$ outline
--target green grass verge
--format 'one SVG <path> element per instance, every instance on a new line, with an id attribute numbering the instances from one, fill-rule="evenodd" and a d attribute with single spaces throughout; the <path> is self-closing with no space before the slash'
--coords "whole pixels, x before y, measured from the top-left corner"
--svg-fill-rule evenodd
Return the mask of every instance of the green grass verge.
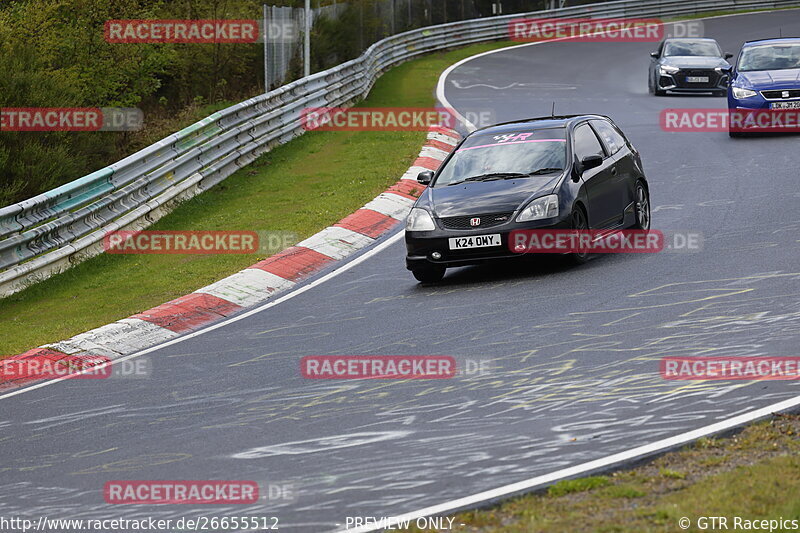
<path id="1" fill-rule="evenodd" d="M 719 516 L 728 518 L 728 529 L 733 529 L 734 516 L 749 520 L 800 520 L 800 415 L 787 415 L 749 426 L 733 437 L 721 439 L 704 438 L 679 451 L 666 454 L 643 466 L 609 475 L 562 481 L 553 485 L 545 492 L 513 499 L 495 508 L 458 514 L 453 517 L 454 531 L 482 533 L 518 533 L 590 531 L 599 532 L 680 532 L 679 520 L 685 516 L 692 522 L 689 531 L 698 531 L 699 517 Z M 785 531 L 779 527 L 772 531 Z"/>
<path id="2" fill-rule="evenodd" d="M 414 161 L 425 139 L 425 132 L 309 132 L 261 157 L 214 188 L 186 202 L 150 228 L 162 230 L 267 230 L 294 232 L 301 240 L 332 224 L 356 210 L 398 179 Z M 242 269 L 263 258 L 255 255 L 109 255 L 103 254 L 23 291 L 0 300 L 0 357 L 12 355 L 43 344 L 60 340 L 150 308 L 190 292 Z M 431 54 L 396 67 L 381 77 L 367 99 L 359 105 L 367 107 L 424 107 L 433 105 L 435 87 L 440 73 L 452 63 L 479 52 L 513 44 L 505 42 L 475 45 L 447 52 Z"/>

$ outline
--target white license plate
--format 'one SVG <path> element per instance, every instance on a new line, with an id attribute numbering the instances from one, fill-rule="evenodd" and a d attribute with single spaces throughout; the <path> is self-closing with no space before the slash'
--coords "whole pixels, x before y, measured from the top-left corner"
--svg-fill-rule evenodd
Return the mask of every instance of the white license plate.
<path id="1" fill-rule="evenodd" d="M 491 235 L 485 235 L 453 238 L 449 238 L 449 246 L 450 250 L 489 247 L 501 246 L 501 234 L 493 234 Z"/>
<path id="2" fill-rule="evenodd" d="M 708 83 L 709 81 L 709 77 L 707 76 L 686 76 L 686 81 L 690 83 Z"/>
<path id="3" fill-rule="evenodd" d="M 770 106 L 771 109 L 800 109 L 800 101 L 792 101 L 790 102 L 779 102 L 771 103 Z"/>

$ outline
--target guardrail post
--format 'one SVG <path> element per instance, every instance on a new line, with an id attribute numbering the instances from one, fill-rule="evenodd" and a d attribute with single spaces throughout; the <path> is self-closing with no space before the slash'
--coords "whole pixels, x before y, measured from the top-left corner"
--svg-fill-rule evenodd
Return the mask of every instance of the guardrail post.
<path id="1" fill-rule="evenodd" d="M 310 0 L 305 0 L 304 41 L 304 77 L 308 77 L 310 74 L 310 36 L 312 19 L 311 18 L 311 13 Z"/>

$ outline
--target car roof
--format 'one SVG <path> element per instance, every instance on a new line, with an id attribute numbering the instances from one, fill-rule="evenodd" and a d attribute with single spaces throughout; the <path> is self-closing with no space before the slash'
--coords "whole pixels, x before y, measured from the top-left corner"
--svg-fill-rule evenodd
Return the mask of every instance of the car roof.
<path id="1" fill-rule="evenodd" d="M 502 123 L 478 129 L 473 133 L 497 133 L 525 131 L 531 131 L 550 128 L 566 127 L 581 121 L 591 119 L 596 119 L 611 120 L 609 117 L 597 114 L 584 114 L 580 115 L 564 115 L 540 117 L 529 118 Z"/>
<path id="2" fill-rule="evenodd" d="M 800 37 L 783 37 L 781 38 L 771 38 L 755 40 L 747 41 L 744 43 L 743 47 L 771 44 L 800 44 Z"/>
<path id="3" fill-rule="evenodd" d="M 687 37 L 683 38 L 674 37 L 665 39 L 665 42 L 678 41 L 691 41 L 695 42 L 697 41 L 708 42 L 712 42 L 716 43 L 717 42 L 714 38 L 700 37 Z"/>

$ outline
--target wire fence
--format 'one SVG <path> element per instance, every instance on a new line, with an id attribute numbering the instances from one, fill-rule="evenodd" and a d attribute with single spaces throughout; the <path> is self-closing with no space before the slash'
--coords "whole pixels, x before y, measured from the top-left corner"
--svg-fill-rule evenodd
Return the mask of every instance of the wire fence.
<path id="1" fill-rule="evenodd" d="M 358 57 L 376 42 L 398 33 L 433 25 L 521 12 L 560 8 L 591 3 L 597 4 L 609 0 L 348 0 L 312 0 L 311 64 L 310 73 L 319 72 Z M 279 5 L 266 6 L 267 41 L 265 49 L 265 83 L 268 91 L 303 76 L 304 0 L 278 0 Z"/>
<path id="2" fill-rule="evenodd" d="M 284 6 L 270 6 L 264 5 L 263 25 L 261 34 L 264 40 L 264 82 L 267 89 L 279 86 L 299 76 L 298 66 L 302 52 L 302 39 L 305 26 L 305 9 Z"/>

